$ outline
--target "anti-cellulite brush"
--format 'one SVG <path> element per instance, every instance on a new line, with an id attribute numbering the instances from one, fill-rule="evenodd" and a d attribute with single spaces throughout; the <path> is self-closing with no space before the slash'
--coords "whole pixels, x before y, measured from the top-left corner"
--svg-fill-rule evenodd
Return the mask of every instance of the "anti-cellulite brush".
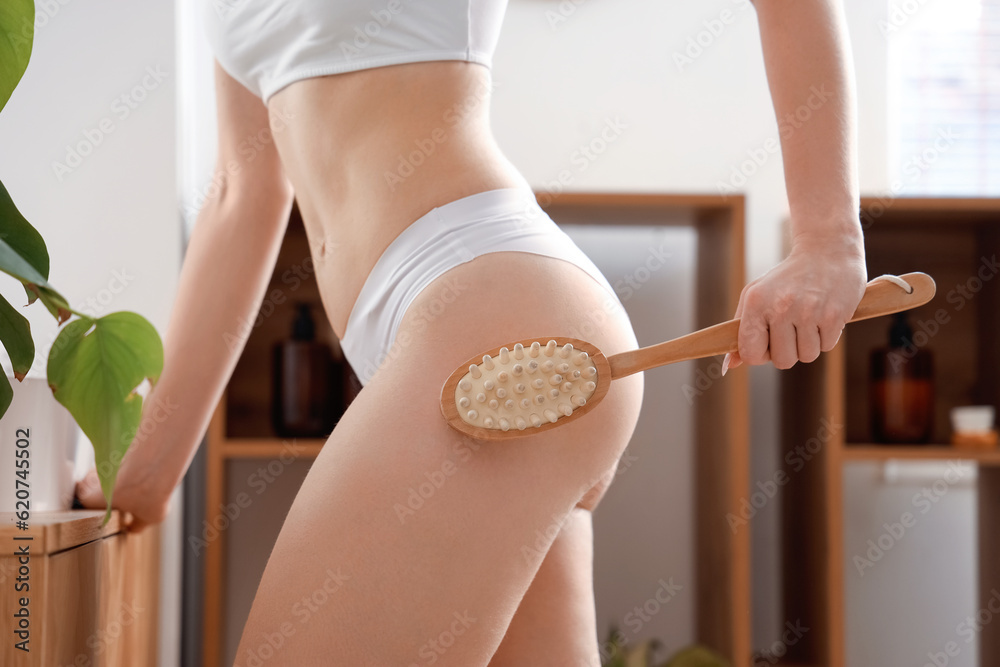
<path id="1" fill-rule="evenodd" d="M 667 342 L 606 357 L 597 347 L 585 341 L 562 337 L 543 337 L 513 342 L 471 359 L 448 378 L 442 390 L 441 404 L 443 415 L 453 428 L 477 439 L 498 440 L 540 433 L 582 417 L 606 395 L 613 380 L 656 367 L 683 361 L 735 352 L 738 348 L 739 319 L 734 319 Z M 937 287 L 929 275 L 917 272 L 898 276 L 881 276 L 871 281 L 850 322 L 891 314 L 923 305 L 932 299 Z"/>

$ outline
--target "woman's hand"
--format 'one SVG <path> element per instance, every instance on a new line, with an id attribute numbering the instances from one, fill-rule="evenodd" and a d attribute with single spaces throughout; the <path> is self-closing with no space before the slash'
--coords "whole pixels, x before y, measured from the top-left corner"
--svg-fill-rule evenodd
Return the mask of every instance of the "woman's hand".
<path id="1" fill-rule="evenodd" d="M 788 257 L 764 275 L 748 284 L 742 291 L 735 316 L 741 320 L 737 353 L 727 355 L 723 362 L 723 373 L 743 363 L 755 365 L 771 361 L 778 369 L 788 369 L 798 361 L 812 362 L 823 352 L 832 350 L 863 296 L 867 280 L 863 243 L 850 235 L 821 238 L 811 237 L 797 239 Z"/>
<path id="2" fill-rule="evenodd" d="M 155 489 L 150 471 L 137 470 L 139 464 L 129 465 L 130 457 L 126 456 L 119 471 L 112 499 L 112 507 L 128 514 L 123 517 L 128 531 L 137 532 L 150 525 L 158 524 L 165 519 L 169 510 L 170 497 Z M 85 477 L 76 483 L 76 496 L 86 509 L 106 509 L 106 503 L 100 485 L 96 468 L 92 468 Z"/>

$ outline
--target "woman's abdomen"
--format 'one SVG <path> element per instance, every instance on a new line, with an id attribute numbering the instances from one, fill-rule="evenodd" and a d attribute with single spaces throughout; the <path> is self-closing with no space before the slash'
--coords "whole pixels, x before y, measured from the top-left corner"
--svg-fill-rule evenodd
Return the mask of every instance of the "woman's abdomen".
<path id="1" fill-rule="evenodd" d="M 432 209 L 472 194 L 499 188 L 525 186 L 525 182 L 496 146 L 487 120 L 491 80 L 488 69 L 478 64 L 448 61 L 403 65 L 304 80 L 282 90 L 269 101 L 273 134 L 287 174 L 293 184 L 308 236 L 324 305 L 336 334 L 342 335 L 357 295 L 382 252 L 406 227 Z"/>

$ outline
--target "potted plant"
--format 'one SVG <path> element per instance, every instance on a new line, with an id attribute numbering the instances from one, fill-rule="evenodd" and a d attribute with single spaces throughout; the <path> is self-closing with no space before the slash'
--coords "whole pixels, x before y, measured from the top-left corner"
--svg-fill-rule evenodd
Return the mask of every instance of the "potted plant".
<path id="1" fill-rule="evenodd" d="M 21 214 L 4 185 L 0 181 L 0 270 L 22 283 L 27 306 L 39 301 L 62 327 L 48 354 L 46 378 L 55 400 L 64 406 L 92 443 L 101 486 L 108 508 L 103 521 L 109 520 L 112 494 L 119 466 L 138 429 L 143 399 L 136 391 L 146 378 L 153 384 L 162 372 L 163 345 L 154 327 L 139 314 L 122 311 L 95 318 L 75 311 L 49 281 L 49 255 L 43 238 Z M 1 113 L 28 66 L 32 48 L 35 11 L 33 0 L 5 0 L 0 5 L 0 109 Z M 16 381 L 23 381 L 35 357 L 35 347 L 28 320 L 6 299 L 0 296 L 0 342 L 8 354 Z M 0 373 L 0 417 L 7 412 L 15 391 L 5 373 Z M 19 462 L 15 474 L 28 480 L 30 461 L 22 467 Z M 19 504 L 18 519 L 27 518 L 27 508 Z"/>
<path id="2" fill-rule="evenodd" d="M 607 655 L 602 663 L 603 667 L 731 667 L 730 663 L 719 654 L 701 645 L 691 645 L 681 649 L 665 660 L 659 662 L 657 657 L 663 647 L 660 641 L 654 639 L 646 641 L 634 647 L 629 647 L 622 632 L 615 628 L 611 628 L 608 638 L 602 646 L 602 655 Z"/>

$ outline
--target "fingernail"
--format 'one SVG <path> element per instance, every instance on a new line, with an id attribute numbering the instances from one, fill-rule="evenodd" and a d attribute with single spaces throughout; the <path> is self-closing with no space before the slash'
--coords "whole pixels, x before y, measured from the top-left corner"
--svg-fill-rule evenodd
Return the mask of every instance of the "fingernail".
<path id="1" fill-rule="evenodd" d="M 731 359 L 731 353 L 727 353 L 724 358 L 721 369 L 721 374 L 724 378 L 729 368 L 729 366 Z"/>

